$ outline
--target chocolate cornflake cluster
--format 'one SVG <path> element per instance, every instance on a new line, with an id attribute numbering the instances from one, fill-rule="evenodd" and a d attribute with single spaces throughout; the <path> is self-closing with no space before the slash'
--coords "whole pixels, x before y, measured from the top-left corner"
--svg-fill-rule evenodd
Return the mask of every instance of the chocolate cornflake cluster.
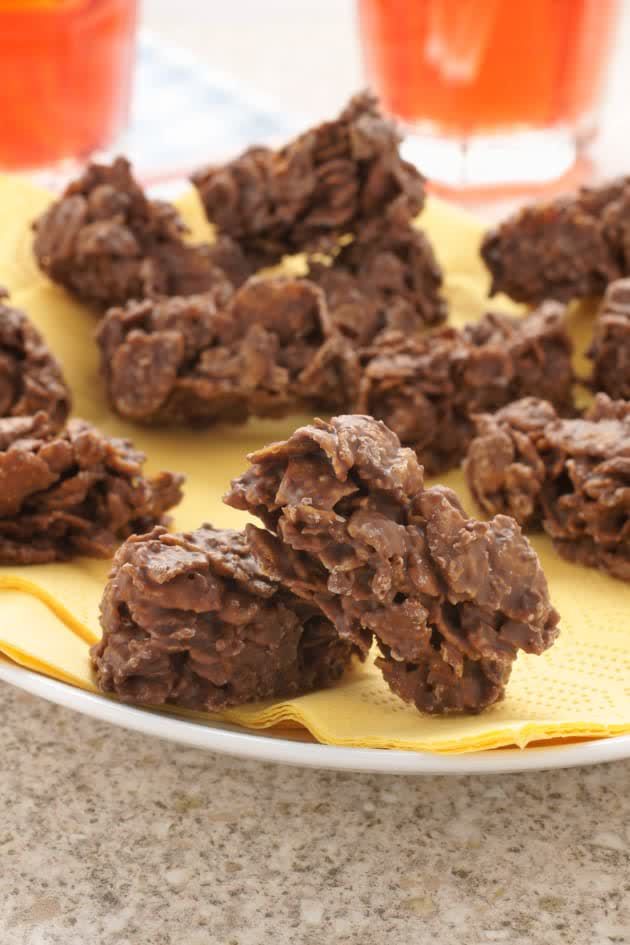
<path id="1" fill-rule="evenodd" d="M 630 278 L 613 281 L 607 289 L 597 316 L 592 343 L 588 353 L 593 362 L 593 370 L 592 385 L 595 391 L 604 392 L 614 399 L 630 399 Z"/>
<path id="2" fill-rule="evenodd" d="M 0 563 L 32 564 L 67 559 L 75 555 L 109 557 L 119 542 L 132 533 L 144 531 L 164 520 L 164 513 L 180 501 L 183 477 L 164 472 L 153 478 L 144 477 L 142 467 L 144 458 L 128 441 L 108 438 L 88 423 L 77 419 L 71 420 L 62 432 L 56 432 L 45 413 L 41 412 L 32 417 L 14 417 L 0 420 Z"/>
<path id="3" fill-rule="evenodd" d="M 0 287 L 0 417 L 27 416 L 43 411 L 47 414 L 51 428 L 59 429 L 64 423 L 70 410 L 71 396 L 60 366 L 39 332 L 24 312 L 7 304 L 8 293 Z"/>
<path id="4" fill-rule="evenodd" d="M 532 529 L 543 528 L 552 537 L 557 552 L 571 561 L 597 567 L 621 579 L 630 580 L 630 402 L 612 400 L 600 393 L 582 419 L 560 419 L 549 403 L 533 398 L 526 398 L 511 404 L 494 414 L 477 416 L 477 436 L 471 443 L 465 466 L 468 482 L 476 500 L 486 513 L 507 512 L 523 526 Z"/>
<path id="5" fill-rule="evenodd" d="M 343 333 L 362 346 L 371 343 L 380 332 L 397 329 L 409 335 L 416 334 L 428 326 L 440 325 L 446 319 L 446 304 L 440 294 L 442 275 L 429 242 L 421 231 L 408 222 L 378 222 L 363 228 L 352 241 L 342 246 L 330 264 L 311 263 L 308 276 L 324 290 L 333 321 Z"/>
<path id="6" fill-rule="evenodd" d="M 146 535 L 130 537 L 118 551 L 101 606 L 102 639 L 90 652 L 100 688 L 129 702 L 154 705 L 169 703 L 204 711 L 270 698 L 286 698 L 327 686 L 340 678 L 352 659 L 353 646 L 339 638 L 333 626 L 322 614 L 261 574 L 243 533 L 204 526 L 191 533 L 171 534 L 158 527 Z"/>
<path id="7" fill-rule="evenodd" d="M 481 254 L 492 276 L 491 295 L 502 291 L 518 301 L 535 304 L 551 298 L 561 301 L 601 295 L 608 283 L 630 273 L 630 178 L 621 178 L 602 186 L 583 188 L 573 195 L 526 207 L 487 234 L 482 244 Z"/>
<path id="8" fill-rule="evenodd" d="M 548 302 L 525 318 L 489 314 L 462 329 L 444 328 L 417 339 L 400 333 L 386 333 L 365 350 L 358 410 L 383 420 L 400 438 L 403 444 L 413 448 L 429 474 L 443 471 L 460 464 L 474 431 L 472 413 L 494 410 L 515 399 L 531 394 L 546 397 L 564 411 L 570 407 L 573 376 L 571 361 L 572 345 L 567 331 L 565 308 L 558 303 Z"/>
<path id="9" fill-rule="evenodd" d="M 35 223 L 34 253 L 40 266 L 48 275 L 82 300 L 103 309 L 137 299 L 161 295 L 187 295 L 211 290 L 224 301 L 228 298 L 234 286 L 243 282 L 254 271 L 238 244 L 224 235 L 215 244 L 193 245 L 183 241 L 187 230 L 176 209 L 167 202 L 148 199 L 133 177 L 128 160 L 117 158 L 111 166 L 91 163 L 80 178 L 69 185 L 62 196 Z"/>
<path id="10" fill-rule="evenodd" d="M 320 607 L 344 639 L 366 650 L 375 636 L 381 652 L 378 663 L 388 684 L 399 696 L 427 712 L 478 711 L 502 698 L 518 649 L 539 654 L 553 643 L 558 633 L 558 615 L 550 604 L 546 581 L 536 555 L 513 519 L 501 515 L 486 524 L 467 518 L 453 491 L 442 487 L 424 489 L 422 468 L 412 450 L 403 448 L 394 433 L 371 416 L 341 416 L 300 428 L 285 442 L 276 443 L 251 455 L 251 468 L 233 482 L 226 503 L 258 516 L 267 528 L 246 527 L 249 543 L 263 573 L 306 601 Z"/>
<path id="11" fill-rule="evenodd" d="M 281 416 L 299 409 L 335 411 L 357 395 L 360 365 L 352 344 L 333 326 L 322 291 L 306 280 L 250 278 L 233 296 L 225 307 L 219 307 L 211 294 L 134 303 L 109 310 L 99 327 L 98 337 L 109 400 L 115 410 L 123 416 L 138 421 L 157 423 L 181 422 L 202 424 L 217 421 L 243 422 L 248 416 Z"/>
<path id="12" fill-rule="evenodd" d="M 208 217 L 224 233 L 240 241 L 246 251 L 261 251 L 279 258 L 286 254 L 310 250 L 331 251 L 341 235 L 359 231 L 363 223 L 372 219 L 408 220 L 418 214 L 424 203 L 424 179 L 414 167 L 401 159 L 399 151 L 400 137 L 393 123 L 383 116 L 373 94 L 364 92 L 355 96 L 337 118 L 310 129 L 279 150 L 254 146 L 229 163 L 205 168 L 193 176 Z"/>

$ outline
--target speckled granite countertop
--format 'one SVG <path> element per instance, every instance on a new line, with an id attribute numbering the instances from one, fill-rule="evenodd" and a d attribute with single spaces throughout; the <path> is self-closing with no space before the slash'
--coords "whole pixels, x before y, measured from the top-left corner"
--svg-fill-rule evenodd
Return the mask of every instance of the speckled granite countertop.
<path id="1" fill-rule="evenodd" d="M 604 945 L 630 943 L 630 763 L 517 776 L 408 779 L 294 769 L 233 760 L 132 734 L 61 709 L 0 683 L 3 746 L 0 770 L 0 945 L 391 945 L 478 945 L 503 942 L 515 945 Z"/>

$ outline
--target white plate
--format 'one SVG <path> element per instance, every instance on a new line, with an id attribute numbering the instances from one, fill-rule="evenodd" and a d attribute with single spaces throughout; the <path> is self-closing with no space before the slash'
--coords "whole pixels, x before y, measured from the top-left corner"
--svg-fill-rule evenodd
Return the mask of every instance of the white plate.
<path id="1" fill-rule="evenodd" d="M 319 768 L 397 774 L 433 775 L 490 774 L 587 765 L 630 758 L 630 736 L 524 750 L 512 749 L 450 755 L 422 752 L 329 746 L 245 731 L 229 724 L 189 721 L 129 706 L 83 691 L 0 659 L 0 679 L 37 696 L 92 717 L 129 729 L 202 749 L 250 759 Z M 148 183 L 161 180 L 159 188 L 152 187 L 152 195 L 174 200 L 188 184 L 176 169 L 223 158 L 229 153 L 237 153 L 254 140 L 283 140 L 299 129 L 300 125 L 221 76 L 213 75 L 187 55 L 174 52 L 144 34 L 141 37 L 132 126 L 122 147 Z M 166 107 L 170 126 L 178 131 L 167 140 L 163 134 Z M 199 138 L 198 114 L 204 113 L 205 137 Z M 219 137 L 210 120 L 214 114 L 222 127 Z M 187 127 L 192 114 L 195 126 L 192 138 Z M 188 142 L 194 140 L 198 151 L 191 155 Z M 217 154 L 215 149 L 219 140 L 225 153 Z M 184 99 L 191 106 L 182 112 L 180 105 Z"/>
<path id="2" fill-rule="evenodd" d="M 249 733 L 229 724 L 188 721 L 121 704 L 45 677 L 12 663 L 0 661 L 0 679 L 57 704 L 121 727 L 207 750 L 255 760 L 321 768 L 394 774 L 437 775 L 483 774 L 513 772 L 596 764 L 630 757 L 630 736 L 621 736 L 560 746 L 498 750 L 446 756 L 433 753 L 330 746 L 297 741 L 259 733 Z"/>

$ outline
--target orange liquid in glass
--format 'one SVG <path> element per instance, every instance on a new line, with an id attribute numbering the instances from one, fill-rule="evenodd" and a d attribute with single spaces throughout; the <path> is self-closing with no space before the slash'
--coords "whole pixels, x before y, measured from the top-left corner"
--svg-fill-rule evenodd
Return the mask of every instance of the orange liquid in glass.
<path id="1" fill-rule="evenodd" d="M 516 126 L 543 128 L 564 124 L 574 126 L 594 109 L 600 95 L 611 37 L 619 5 L 618 0 L 359 0 L 364 55 L 370 79 L 388 111 L 409 123 L 429 122 L 442 133 L 464 136 L 479 133 L 503 131 Z"/>
<path id="2" fill-rule="evenodd" d="M 69 157 L 86 157 L 92 152 L 108 145 L 125 124 L 128 110 L 137 8 L 136 0 L 0 0 L 0 168 L 13 169 L 45 166 Z"/>

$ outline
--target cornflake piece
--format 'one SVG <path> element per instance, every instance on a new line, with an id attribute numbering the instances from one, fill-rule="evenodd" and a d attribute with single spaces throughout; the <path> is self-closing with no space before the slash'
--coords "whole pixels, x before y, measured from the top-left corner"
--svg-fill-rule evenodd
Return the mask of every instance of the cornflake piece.
<path id="1" fill-rule="evenodd" d="M 630 399 L 630 279 L 622 279 L 611 283 L 606 292 L 597 317 L 593 339 L 588 355 L 593 361 L 593 372 L 592 385 L 595 391 L 606 392 L 612 399 Z"/>
<path id="2" fill-rule="evenodd" d="M 438 325 L 446 319 L 446 304 L 440 293 L 442 275 L 430 245 L 423 233 L 408 223 L 387 222 L 364 227 L 353 241 L 342 246 L 330 265 L 312 263 L 308 275 L 324 290 L 333 321 L 342 332 L 362 346 L 371 343 L 377 334 L 385 330 L 399 330 L 407 335 L 416 334 L 428 326 Z"/>
<path id="3" fill-rule="evenodd" d="M 264 147 L 252 147 L 228 164 L 201 169 L 193 177 L 209 219 L 222 232 L 239 240 L 248 252 L 255 250 L 276 257 L 305 250 L 332 250 L 341 235 L 357 232 L 363 223 L 373 218 L 408 221 L 420 212 L 424 202 L 424 179 L 414 167 L 401 159 L 399 149 L 400 137 L 393 124 L 382 115 L 373 94 L 364 92 L 352 98 L 339 117 L 309 130 L 277 151 Z"/>
<path id="4" fill-rule="evenodd" d="M 111 166 L 90 163 L 82 176 L 67 187 L 64 193 L 35 223 L 34 253 L 42 270 L 82 300 L 103 309 L 135 299 L 161 295 L 186 295 L 212 290 L 220 301 L 226 302 L 234 287 L 250 275 L 253 270 L 237 244 L 226 236 L 213 245 L 193 245 L 183 241 L 187 230 L 174 206 L 160 200 L 149 200 L 132 176 L 129 161 L 118 157 Z"/>
<path id="5" fill-rule="evenodd" d="M 558 616 L 549 601 L 547 584 L 536 555 L 513 519 L 500 515 L 487 524 L 467 518 L 453 492 L 442 487 L 424 489 L 422 469 L 412 451 L 401 447 L 398 438 L 384 424 L 364 416 L 342 416 L 298 429 L 287 441 L 274 444 L 251 455 L 252 468 L 233 482 L 226 503 L 260 517 L 269 530 L 247 526 L 247 535 L 262 572 L 321 609 L 333 621 L 340 635 L 367 650 L 374 635 L 382 652 L 378 664 L 393 691 L 425 712 L 478 711 L 502 698 L 518 650 L 540 654 L 556 639 Z"/>
<path id="6" fill-rule="evenodd" d="M 602 294 L 608 283 L 624 275 L 630 275 L 630 178 L 621 178 L 599 187 L 582 188 L 575 194 L 524 208 L 486 235 L 482 243 L 481 254 L 492 276 L 491 295 L 502 291 L 517 301 L 536 304 L 546 299 L 564 301 Z"/>
<path id="7" fill-rule="evenodd" d="M 108 311 L 99 328 L 98 338 L 109 399 L 114 409 L 123 416 L 139 421 L 161 423 L 175 422 L 207 424 L 219 420 L 237 422 L 251 416 L 281 416 L 300 409 L 334 410 L 355 398 L 359 380 L 359 364 L 352 345 L 332 325 L 322 291 L 306 280 L 252 278 L 239 289 L 224 309 L 218 309 L 211 295 L 134 303 Z"/>
<path id="8" fill-rule="evenodd" d="M 483 415 L 476 418 L 477 436 L 471 443 L 465 466 L 470 488 L 479 504 L 488 513 L 507 512 L 523 525 L 531 529 L 542 528 L 551 536 L 558 552 L 569 560 L 599 568 L 618 578 L 630 581 L 630 403 L 612 400 L 600 393 L 583 419 L 560 419 L 550 404 L 531 397 L 506 406 L 493 416 Z"/>
<path id="9" fill-rule="evenodd" d="M 56 433 L 44 412 L 34 416 L 0 419 L 0 563 L 29 564 L 68 559 L 76 555 L 110 557 L 119 542 L 132 533 L 144 531 L 165 520 L 164 513 L 180 501 L 183 476 L 163 472 L 149 479 L 142 474 L 143 454 L 136 451 L 128 441 L 108 438 L 88 423 L 73 418 L 62 432 Z"/>
<path id="10" fill-rule="evenodd" d="M 464 457 L 474 430 L 472 413 L 494 410 L 513 400 L 529 394 L 547 397 L 562 410 L 570 410 L 573 375 L 571 363 L 572 345 L 566 329 L 565 307 L 549 301 L 526 318 L 517 318 L 492 314 L 461 329 L 445 328 L 421 337 L 408 337 L 400 333 L 385 334 L 363 353 L 364 366 L 357 409 L 384 421 L 400 438 L 402 442 L 415 450 L 427 473 L 431 474 L 457 466 Z"/>
<path id="11" fill-rule="evenodd" d="M 101 606 L 102 639 L 91 651 L 99 687 L 129 702 L 144 704 L 170 703 L 204 711 L 269 698 L 287 698 L 329 685 L 338 680 L 350 663 L 353 647 L 339 638 L 332 624 L 317 611 L 263 576 L 250 552 L 243 533 L 204 526 L 191 533 L 173 535 L 158 527 L 146 535 L 130 537 L 117 553 Z"/>
<path id="12" fill-rule="evenodd" d="M 8 293 L 0 287 L 0 417 L 19 416 L 29 416 L 41 411 L 47 413 L 51 428 L 57 429 L 63 426 L 71 407 L 71 395 L 64 378 L 60 365 L 50 351 L 41 335 L 24 312 L 7 304 Z"/>

